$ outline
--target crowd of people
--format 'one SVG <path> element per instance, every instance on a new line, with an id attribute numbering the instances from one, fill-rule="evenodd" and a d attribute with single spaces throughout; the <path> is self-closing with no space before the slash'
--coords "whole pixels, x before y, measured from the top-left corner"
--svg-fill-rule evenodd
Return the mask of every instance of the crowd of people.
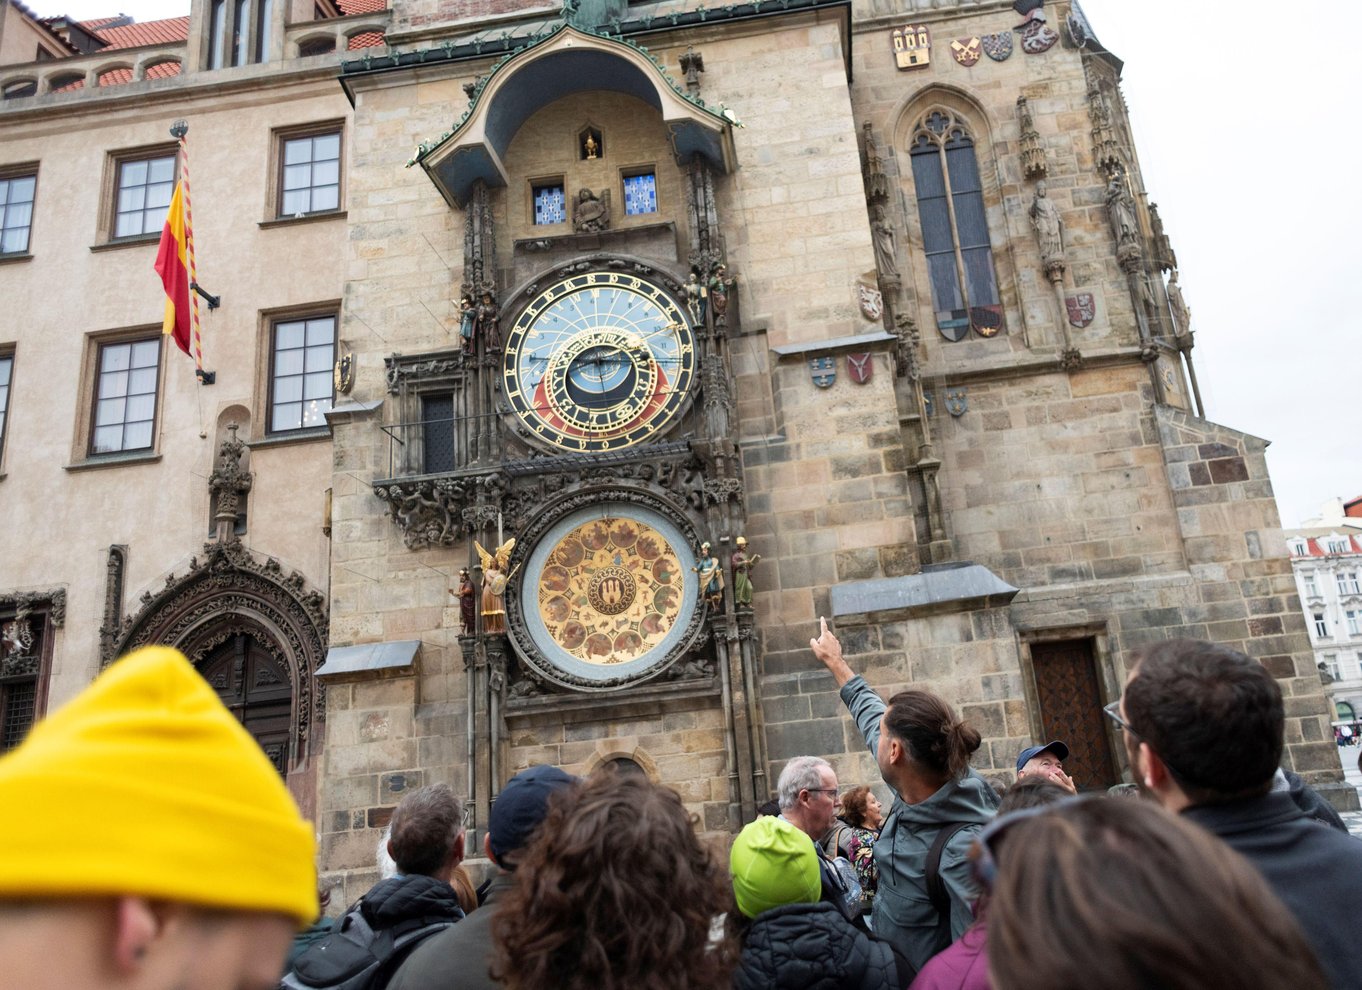
<path id="1" fill-rule="evenodd" d="M 1142 800 L 1076 791 L 1061 739 L 1026 747 L 1016 756 L 1016 781 L 1002 795 L 970 766 L 982 738 L 938 695 L 914 688 L 882 700 L 848 665 L 825 622 L 810 647 L 830 673 L 883 778 L 842 791 L 833 765 L 812 755 L 786 761 L 774 801 L 722 851 L 705 841 L 676 791 L 640 776 L 603 771 L 579 779 L 554 766 L 530 767 L 511 778 L 493 804 L 481 851 L 496 872 L 475 894 L 465 874 L 464 806 L 445 783 L 410 791 L 395 808 L 379 859 L 392 861 L 377 884 L 337 919 L 320 920 L 312 834 L 267 758 L 180 654 L 152 647 L 117 662 L 78 698 L 50 716 L 0 763 L 0 801 L 13 810 L 0 824 L 0 986 L 177 990 L 272 990 L 281 984 L 293 990 L 424 990 L 502 987 L 512 990 L 682 990 L 686 988 L 837 990 L 1144 990 L 1148 988 L 1345 988 L 1362 975 L 1362 942 L 1352 935 L 1350 904 L 1362 883 L 1362 845 L 1302 779 L 1281 769 L 1286 708 L 1278 682 L 1255 660 L 1211 643 L 1175 639 L 1134 654 L 1121 697 L 1104 710 L 1119 732 Z"/>

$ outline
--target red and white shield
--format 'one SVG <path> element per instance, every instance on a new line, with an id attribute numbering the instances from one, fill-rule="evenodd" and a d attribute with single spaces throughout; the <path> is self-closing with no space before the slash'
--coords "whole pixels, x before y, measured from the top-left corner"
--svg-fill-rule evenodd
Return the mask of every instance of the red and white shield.
<path id="1" fill-rule="evenodd" d="M 1075 327 L 1080 329 L 1088 327 L 1095 317 L 1095 296 L 1091 293 L 1078 293 L 1065 298 L 1067 314 L 1070 324 Z"/>
<path id="2" fill-rule="evenodd" d="M 847 355 L 848 367 L 848 375 L 854 383 L 863 385 L 869 382 L 873 375 L 874 368 L 873 355 L 869 352 L 851 353 Z"/>

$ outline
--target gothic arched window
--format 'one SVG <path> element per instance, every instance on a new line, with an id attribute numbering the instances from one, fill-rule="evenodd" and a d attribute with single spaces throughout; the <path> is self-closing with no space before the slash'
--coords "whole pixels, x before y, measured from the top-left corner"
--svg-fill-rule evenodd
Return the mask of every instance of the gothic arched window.
<path id="1" fill-rule="evenodd" d="M 922 117 L 912 135 L 909 150 L 936 320 L 940 331 L 951 340 L 963 340 L 972 325 L 981 336 L 992 337 L 1002 329 L 1002 314 L 986 218 L 981 180 L 973 142 L 966 125 L 947 109 L 933 108 Z"/>

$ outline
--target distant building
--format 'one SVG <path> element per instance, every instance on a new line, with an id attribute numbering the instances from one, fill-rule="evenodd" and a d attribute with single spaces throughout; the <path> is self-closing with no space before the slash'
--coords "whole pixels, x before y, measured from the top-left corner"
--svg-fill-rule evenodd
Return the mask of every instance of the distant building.
<path id="1" fill-rule="evenodd" d="M 1324 504 L 1318 517 L 1306 521 L 1301 528 L 1284 531 L 1317 668 L 1325 678 L 1327 691 L 1333 706 L 1335 724 L 1356 722 L 1362 715 L 1362 495 L 1346 502 L 1338 498 Z"/>

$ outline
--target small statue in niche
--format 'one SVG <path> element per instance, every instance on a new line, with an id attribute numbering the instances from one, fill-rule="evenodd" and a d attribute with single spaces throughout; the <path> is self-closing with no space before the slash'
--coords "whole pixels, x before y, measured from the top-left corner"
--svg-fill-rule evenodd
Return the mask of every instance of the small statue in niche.
<path id="1" fill-rule="evenodd" d="M 477 309 L 471 295 L 465 293 L 460 300 L 460 335 L 462 343 L 462 352 L 466 355 L 472 354 L 474 350 L 474 335 L 477 316 Z"/>
<path id="2" fill-rule="evenodd" d="M 581 188 L 573 208 L 573 230 L 578 233 L 603 231 L 608 228 L 610 217 L 610 189 L 603 189 L 598 197 L 589 188 Z"/>
<path id="3" fill-rule="evenodd" d="M 467 635 L 475 633 L 475 621 L 476 599 L 475 590 L 468 570 L 464 568 L 459 571 L 459 587 L 456 593 L 459 601 L 461 633 Z"/>
<path id="4" fill-rule="evenodd" d="M 588 161 L 597 159 L 598 146 L 593 136 L 588 132 L 584 142 L 585 157 Z"/>
<path id="5" fill-rule="evenodd" d="M 1167 294 L 1175 325 L 1175 333 L 1180 336 L 1191 334 L 1190 323 L 1190 310 L 1185 301 L 1179 283 L 1178 272 L 1175 268 L 1171 274 L 1167 289 Z"/>
<path id="6" fill-rule="evenodd" d="M 736 547 L 730 558 L 733 575 L 735 604 L 740 608 L 752 608 L 753 588 L 750 576 L 751 572 L 762 558 L 759 554 L 754 554 L 749 557 L 746 550 L 748 543 L 745 537 L 739 536 L 736 541 Z"/>
<path id="7" fill-rule="evenodd" d="M 703 326 L 705 318 L 705 311 L 707 292 L 706 288 L 699 283 L 696 271 L 692 269 L 683 287 L 687 309 L 693 325 L 697 327 Z"/>
<path id="8" fill-rule="evenodd" d="M 700 593 L 707 603 L 711 611 L 716 613 L 722 611 L 723 605 L 722 600 L 724 585 L 724 579 L 719 559 L 712 555 L 710 542 L 703 542 L 701 546 L 697 565 L 691 569 L 699 575 Z"/>
<path id="9" fill-rule="evenodd" d="M 498 308 L 491 290 L 484 290 L 481 295 L 481 300 L 477 307 L 476 314 L 476 333 L 483 341 L 487 353 L 498 353 L 501 348 Z"/>
<path id="10" fill-rule="evenodd" d="M 1047 197 L 1047 187 L 1045 181 L 1039 181 L 1036 187 L 1034 198 L 1029 210 L 1029 219 L 1038 239 L 1043 262 L 1050 264 L 1063 261 L 1063 219 L 1055 203 Z"/>
<path id="11" fill-rule="evenodd" d="M 1107 187 L 1105 199 L 1109 220 L 1114 237 L 1119 248 L 1134 243 L 1139 231 L 1132 200 L 1125 188 L 1124 173 L 1117 169 L 1112 174 Z"/>
<path id="12" fill-rule="evenodd" d="M 735 283 L 735 278 L 728 277 L 725 263 L 718 263 L 713 270 L 708 285 L 709 304 L 713 309 L 716 326 L 725 326 L 728 301 L 728 291 Z"/>
<path id="13" fill-rule="evenodd" d="M 481 611 L 484 633 L 500 633 L 505 631 L 504 593 L 509 579 L 508 567 L 510 555 L 516 543 L 515 538 L 511 538 L 490 554 L 476 540 L 474 544 L 483 568 Z"/>
<path id="14" fill-rule="evenodd" d="M 888 223 L 882 203 L 874 206 L 874 218 L 872 225 L 873 243 L 878 271 L 881 277 L 893 279 L 900 276 L 896 258 L 896 236 L 892 224 Z"/>

